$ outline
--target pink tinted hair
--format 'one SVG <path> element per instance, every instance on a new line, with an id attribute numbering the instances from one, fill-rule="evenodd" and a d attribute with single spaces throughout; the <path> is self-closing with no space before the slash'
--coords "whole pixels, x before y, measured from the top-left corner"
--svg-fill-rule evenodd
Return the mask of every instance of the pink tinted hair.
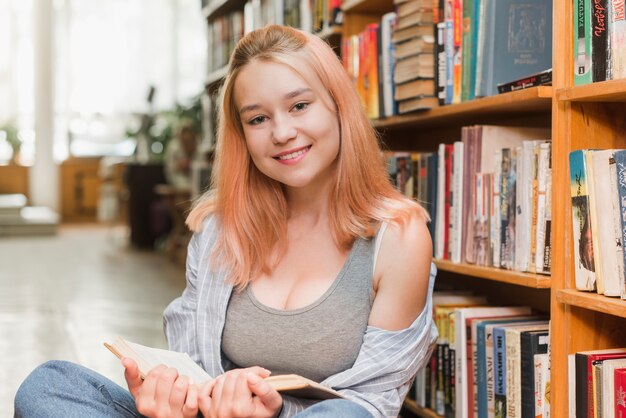
<path id="1" fill-rule="evenodd" d="M 278 62 L 287 65 L 304 77 L 299 68 L 309 68 L 325 87 L 334 102 L 340 124 L 341 144 L 337 162 L 337 178 L 331 192 L 329 212 L 335 243 L 341 248 L 348 249 L 357 237 L 372 238 L 381 221 L 403 223 L 414 213 L 428 220 L 427 212 L 417 203 L 403 196 L 390 185 L 386 166 L 379 148 L 376 135 L 366 115 L 350 79 L 333 50 L 320 38 L 289 27 L 271 25 L 247 34 L 237 45 L 230 59 L 229 70 L 222 88 L 215 158 L 210 190 L 197 201 L 186 222 L 193 231 L 200 231 L 206 216 L 217 215 L 220 229 L 212 259 L 229 270 L 231 283 L 241 288 L 262 273 L 269 273 L 285 250 L 285 235 L 288 210 L 285 197 L 281 184 L 261 173 L 254 165 L 247 150 L 241 122 L 233 96 L 234 84 L 241 69 L 253 60 Z"/>

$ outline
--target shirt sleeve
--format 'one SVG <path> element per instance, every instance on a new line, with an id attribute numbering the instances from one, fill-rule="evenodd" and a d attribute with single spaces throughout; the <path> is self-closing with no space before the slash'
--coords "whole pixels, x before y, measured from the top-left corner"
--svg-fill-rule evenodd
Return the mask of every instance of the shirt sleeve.
<path id="1" fill-rule="evenodd" d="M 186 262 L 186 286 L 181 296 L 172 301 L 165 310 L 163 316 L 165 336 L 170 350 L 180 352 L 185 352 L 197 363 L 201 365 L 201 357 L 198 349 L 196 328 L 197 318 L 197 287 L 199 247 L 201 244 L 201 233 L 194 233 L 189 243 Z"/>
<path id="2" fill-rule="evenodd" d="M 365 333 L 363 343 L 354 365 L 349 369 L 329 377 L 323 383 L 333 388 L 349 399 L 362 405 L 376 417 L 394 417 L 398 415 L 404 399 L 416 374 L 429 360 L 436 343 L 438 333 L 433 320 L 432 293 L 437 268 L 431 264 L 427 301 L 422 312 L 409 327 L 402 330 L 394 331 L 368 326 Z"/>

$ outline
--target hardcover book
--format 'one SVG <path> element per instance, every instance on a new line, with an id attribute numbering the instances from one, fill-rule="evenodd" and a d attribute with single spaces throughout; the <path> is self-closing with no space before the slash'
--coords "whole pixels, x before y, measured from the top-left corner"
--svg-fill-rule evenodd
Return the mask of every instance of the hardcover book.
<path id="1" fill-rule="evenodd" d="M 213 378 L 186 354 L 182 353 L 149 347 L 128 341 L 119 337 L 112 343 L 103 343 L 107 348 L 119 358 L 131 358 L 137 363 L 143 379 L 155 366 L 163 364 L 177 369 L 179 374 L 189 376 L 196 384 L 201 384 Z M 308 399 L 323 399 L 344 398 L 341 394 L 330 388 L 299 375 L 292 374 L 271 376 L 265 379 L 273 388 L 283 394 Z"/>
<path id="2" fill-rule="evenodd" d="M 482 43 L 478 45 L 481 57 L 481 70 L 477 69 L 476 92 L 477 97 L 494 95 L 498 93 L 497 85 L 506 82 L 540 72 L 552 67 L 552 2 L 548 0 L 485 0 L 484 13 L 482 17 L 484 28 Z"/>

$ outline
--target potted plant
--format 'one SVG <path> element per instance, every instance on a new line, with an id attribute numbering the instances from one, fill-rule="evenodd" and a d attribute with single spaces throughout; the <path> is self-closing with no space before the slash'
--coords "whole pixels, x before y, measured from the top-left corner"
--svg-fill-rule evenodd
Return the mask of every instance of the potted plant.
<path id="1" fill-rule="evenodd" d="M 0 127 L 0 132 L 4 132 L 5 139 L 12 148 L 12 156 L 10 162 L 12 164 L 19 164 L 19 159 L 22 141 L 18 133 L 18 129 L 13 122 L 9 122 L 4 125 Z"/>

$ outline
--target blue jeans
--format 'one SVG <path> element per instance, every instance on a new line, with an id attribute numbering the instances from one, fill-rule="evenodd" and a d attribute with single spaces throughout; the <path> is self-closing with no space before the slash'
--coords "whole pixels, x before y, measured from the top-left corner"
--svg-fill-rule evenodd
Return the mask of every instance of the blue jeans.
<path id="1" fill-rule="evenodd" d="M 134 400 L 128 391 L 105 377 L 89 369 L 73 363 L 62 361 L 50 361 L 36 368 L 21 385 L 15 397 L 15 417 L 34 418 L 65 417 L 65 418 L 82 417 L 96 418 L 127 417 L 137 418 L 142 416 L 136 410 Z M 317 403 L 295 416 L 299 418 L 371 418 L 369 412 L 356 403 L 346 400 L 335 399 Z"/>

